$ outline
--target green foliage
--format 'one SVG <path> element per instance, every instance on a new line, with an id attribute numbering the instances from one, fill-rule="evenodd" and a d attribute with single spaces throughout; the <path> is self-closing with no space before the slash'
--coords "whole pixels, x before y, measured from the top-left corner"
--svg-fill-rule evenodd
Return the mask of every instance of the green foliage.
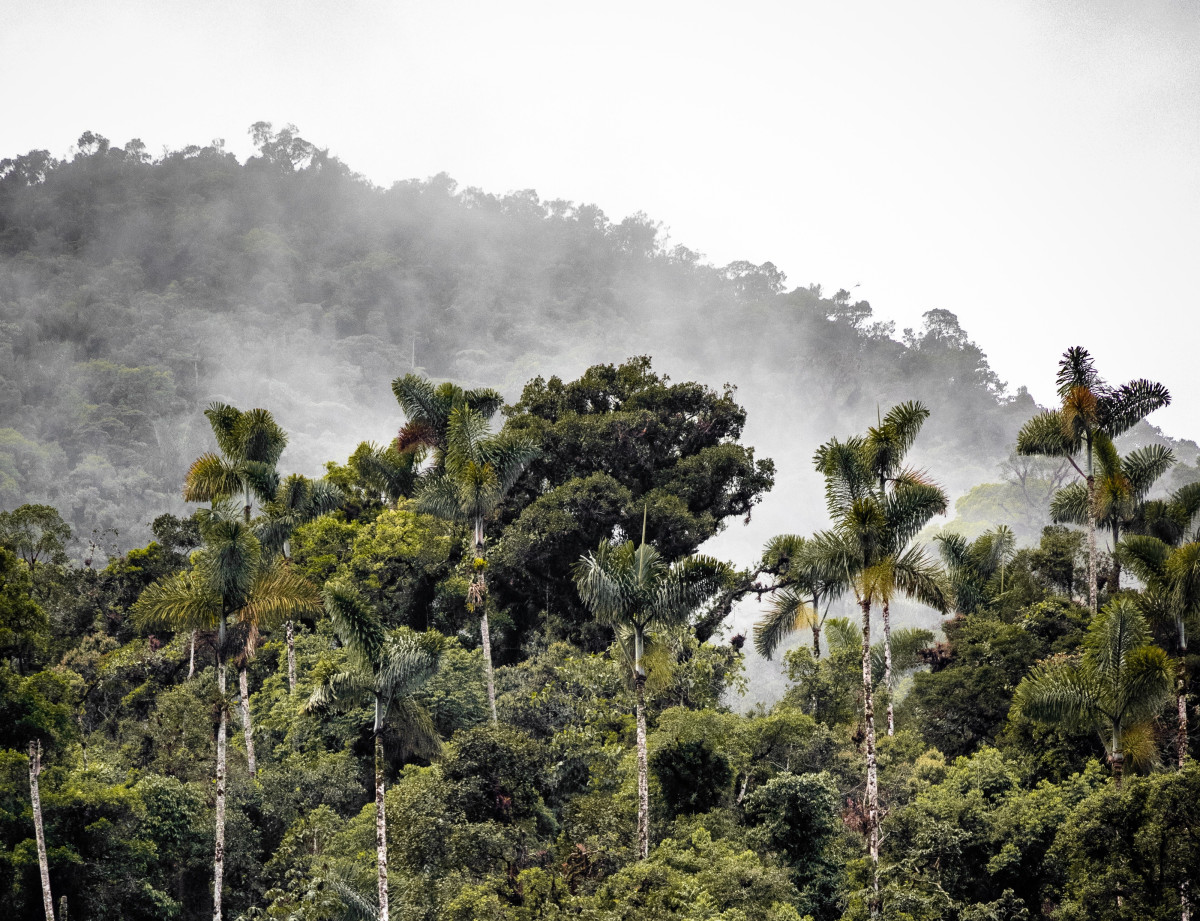
<path id="1" fill-rule="evenodd" d="M 727 792 L 733 777 L 728 758 L 716 751 L 704 740 L 684 741 L 675 739 L 672 743 L 658 746 L 649 758 L 649 765 L 657 779 L 667 813 L 670 817 L 708 811 L 720 803 Z"/>
<path id="2" fill-rule="evenodd" d="M 14 552 L 0 547 L 0 659 L 12 662 L 21 674 L 38 665 L 48 648 L 49 619 L 32 598 L 32 581 L 26 568 Z"/>

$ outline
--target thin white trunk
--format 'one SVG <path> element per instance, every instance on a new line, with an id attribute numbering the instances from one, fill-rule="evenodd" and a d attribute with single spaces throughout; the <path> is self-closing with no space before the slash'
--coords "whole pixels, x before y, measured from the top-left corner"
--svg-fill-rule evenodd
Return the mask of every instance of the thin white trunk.
<path id="1" fill-rule="evenodd" d="M 43 896 L 44 908 L 47 921 L 54 921 L 53 901 L 50 886 L 48 863 L 43 826 L 43 818 L 40 797 L 39 776 L 41 772 L 41 741 L 30 742 L 29 752 L 30 762 L 30 789 L 40 874 Z"/>
<path id="2" fill-rule="evenodd" d="M 1095 614 L 1098 609 L 1098 592 L 1096 558 L 1097 551 L 1096 538 L 1096 508 L 1095 483 L 1094 476 L 1090 475 L 1086 478 L 1088 501 L 1088 553 L 1089 603 L 1091 612 Z M 1089 470 L 1091 469 L 1089 459 Z"/>
<path id="3" fill-rule="evenodd" d="M 1187 756 L 1188 726 L 1187 702 L 1185 683 L 1181 678 L 1177 686 L 1177 732 L 1176 743 L 1178 768 L 1183 769 Z"/>
<path id="4" fill-rule="evenodd" d="M 375 790 L 379 917 L 379 921 L 388 921 L 389 916 L 385 798 L 384 769 L 384 759 L 382 737 L 382 709 L 380 700 L 377 696 L 376 703 L 375 755 Z"/>
<path id="5" fill-rule="evenodd" d="M 253 738 L 252 718 L 249 701 L 247 668 L 243 665 L 239 670 L 239 694 L 242 712 L 242 717 L 247 756 L 248 771 L 251 776 L 256 776 L 256 759 Z"/>
<path id="6" fill-rule="evenodd" d="M 484 608 L 481 618 L 481 637 L 485 668 L 488 697 L 492 723 L 497 724 L 497 715 L 494 680 L 489 623 L 486 611 L 486 602 L 484 602 Z"/>
<path id="7" fill-rule="evenodd" d="M 487 615 L 485 569 L 480 569 L 475 576 L 480 582 L 481 638 L 485 669 L 489 704 L 492 724 L 497 724 L 497 715 L 489 623 Z M 486 562 L 483 523 L 482 518 L 476 518 L 474 526 L 475 554 L 478 559 Z"/>
<path id="8" fill-rule="evenodd" d="M 223 650 L 220 650 L 217 672 L 221 704 L 220 719 L 217 740 L 215 831 L 214 872 L 213 897 L 214 901 L 213 912 L 214 921 L 221 921 L 222 917 L 221 903 L 222 899 L 225 834 L 226 739 L 227 709 L 225 704 L 226 682 L 226 667 L 223 660 Z"/>
<path id="9" fill-rule="evenodd" d="M 289 620 L 286 624 L 287 658 L 289 693 L 294 693 L 296 681 L 294 634 L 293 622 Z"/>
<path id="10" fill-rule="evenodd" d="M 638 808 L 637 846 L 639 858 L 645 861 L 649 852 L 649 820 L 647 744 L 644 692 L 645 679 L 639 673 L 636 677 L 637 703 L 636 719 L 637 731 Z"/>
<path id="11" fill-rule="evenodd" d="M 190 647 L 190 652 L 188 680 L 194 678 L 195 666 L 195 652 L 196 630 L 191 630 Z"/>
<path id="12" fill-rule="evenodd" d="M 1191 921 L 1190 882 L 1190 880 L 1185 879 L 1179 884 L 1179 888 L 1181 905 L 1181 921 Z"/>
<path id="13" fill-rule="evenodd" d="M 890 738 L 894 734 L 892 660 L 890 642 L 890 615 L 889 602 L 885 600 L 882 609 L 884 632 L 884 654 L 885 670 L 884 677 L 887 694 L 887 734 Z"/>
<path id="14" fill-rule="evenodd" d="M 872 916 L 877 916 L 879 908 L 879 820 L 878 787 L 870 648 L 870 600 L 860 602 L 862 612 L 862 672 L 864 703 L 866 759 L 867 763 L 866 796 L 868 819 L 869 852 L 873 867 L 873 883 L 874 895 L 871 911 Z"/>

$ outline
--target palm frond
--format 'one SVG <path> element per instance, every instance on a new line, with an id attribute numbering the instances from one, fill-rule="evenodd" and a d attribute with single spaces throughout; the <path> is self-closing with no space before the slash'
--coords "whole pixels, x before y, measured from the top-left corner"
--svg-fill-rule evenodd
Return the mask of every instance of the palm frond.
<path id="1" fill-rule="evenodd" d="M 191 465 L 185 477 L 183 492 L 183 500 L 190 502 L 211 502 L 237 494 L 241 488 L 240 469 L 220 456 L 210 452 L 201 455 Z"/>
<path id="2" fill-rule="evenodd" d="M 1072 390 L 1083 389 L 1093 390 L 1103 386 L 1095 367 L 1094 360 L 1086 349 L 1080 346 L 1075 346 L 1068 349 L 1060 360 L 1056 380 L 1059 398 L 1065 399 Z"/>
<path id="3" fill-rule="evenodd" d="M 772 658 L 774 652 L 787 636 L 800 629 L 813 626 L 817 621 L 818 615 L 810 603 L 810 597 L 805 596 L 795 589 L 787 588 L 775 595 L 768 606 L 766 614 L 754 625 L 754 645 L 759 654 L 768 660 Z"/>
<path id="4" fill-rule="evenodd" d="M 1073 482 L 1054 493 L 1050 506 L 1051 520 L 1056 523 L 1067 523 L 1079 525 L 1086 525 L 1089 520 L 1089 503 L 1086 485 L 1081 482 Z"/>
<path id="5" fill-rule="evenodd" d="M 1176 462 L 1175 455 L 1169 447 L 1158 444 L 1151 444 L 1138 449 L 1126 456 L 1122 465 L 1124 473 L 1130 483 L 1135 495 L 1139 499 L 1144 498 L 1156 481 L 1168 471 Z"/>
<path id="6" fill-rule="evenodd" d="M 373 672 L 379 662 L 385 643 L 385 634 L 376 614 L 353 586 L 345 582 L 328 581 L 320 594 L 339 638 L 362 667 Z"/>
<path id="7" fill-rule="evenodd" d="M 321 594 L 315 586 L 283 559 L 278 559 L 270 565 L 261 568 L 254 582 L 247 602 L 238 612 L 238 618 L 241 622 L 254 625 L 258 629 L 268 629 L 280 623 L 308 614 L 316 614 L 321 610 L 322 602 Z"/>
<path id="8" fill-rule="evenodd" d="M 218 627 L 222 609 L 221 599 L 195 571 L 188 571 L 174 575 L 151 584 L 141 594 L 130 610 L 134 622 L 141 629 L 160 627 L 177 631 L 194 629 L 207 630 Z"/>
<path id="9" fill-rule="evenodd" d="M 1113 438 L 1127 431 L 1155 410 L 1169 405 L 1171 400 L 1169 391 L 1162 384 L 1144 379 L 1131 381 L 1116 388 L 1104 402 L 1104 431 Z"/>
<path id="10" fill-rule="evenodd" d="M 1018 434 L 1017 441 L 1017 453 L 1021 455 L 1036 455 L 1054 457 L 1071 457 L 1080 451 L 1082 440 L 1081 436 L 1065 426 L 1063 415 L 1060 411 L 1047 411 L 1034 416 L 1023 425 Z"/>
<path id="11" fill-rule="evenodd" d="M 318 713 L 328 711 L 340 711 L 366 704 L 374 700 L 375 688 L 373 676 L 360 668 L 331 674 L 315 688 L 306 702 L 303 709 L 308 713 Z"/>
<path id="12" fill-rule="evenodd" d="M 214 401 L 204 410 L 204 414 L 208 419 L 219 448 L 226 457 L 233 459 L 238 458 L 240 445 L 237 429 L 242 413 L 234 407 L 218 401 Z"/>

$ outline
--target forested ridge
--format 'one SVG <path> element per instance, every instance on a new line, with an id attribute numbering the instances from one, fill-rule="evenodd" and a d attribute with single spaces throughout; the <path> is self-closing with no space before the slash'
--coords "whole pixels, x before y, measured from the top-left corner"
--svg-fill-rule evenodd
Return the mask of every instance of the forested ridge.
<path id="1" fill-rule="evenodd" d="M 845 292 L 791 287 L 772 264 L 712 267 L 639 215 L 614 224 L 595 207 L 458 188 L 445 176 L 378 189 L 294 132 L 255 125 L 259 155 L 241 164 L 218 143 L 161 155 L 86 133 L 68 160 L 37 151 L 0 162 L 0 707 L 0 874 L 14 918 L 771 919 L 1188 919 L 1200 857 L 1200 783 L 1189 638 L 1200 613 L 1200 487 L 1194 443 L 1167 440 L 1151 424 L 1171 394 L 1156 380 L 1109 381 L 1085 347 L 1065 342 L 1051 408 L 1006 388 L 948 310 L 931 309 L 921 330 L 897 332 Z M 714 538 L 778 501 L 781 486 L 792 507 L 772 514 L 788 524 L 742 560 L 711 555 Z M 780 700 L 739 707 L 748 662 L 782 658 L 788 679 Z M 732 611 L 753 611 L 753 628 L 731 626 Z"/>

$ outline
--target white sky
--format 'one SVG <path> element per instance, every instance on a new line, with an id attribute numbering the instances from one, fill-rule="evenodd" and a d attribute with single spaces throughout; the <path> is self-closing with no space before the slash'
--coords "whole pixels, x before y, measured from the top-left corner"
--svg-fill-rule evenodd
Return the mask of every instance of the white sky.
<path id="1" fill-rule="evenodd" d="M 615 220 L 640 209 L 670 228 L 671 237 L 721 264 L 739 258 L 777 263 L 792 283 L 851 288 L 901 329 L 935 306 L 953 310 L 1011 387 L 1025 382 L 1042 402 L 1052 399 L 1054 363 L 1067 345 L 1087 345 L 1111 381 L 1146 375 L 1169 385 L 1176 404 L 1151 418 L 1171 435 L 1200 438 L 1200 374 L 1196 373 L 1200 250 L 1200 5 L 1195 2 L 737 2 L 370 2 L 366 0 L 152 0 L 0 0 L 0 158 L 42 147 L 62 156 L 85 129 L 120 143 L 140 136 L 153 151 L 221 138 L 242 158 L 251 151 L 246 128 L 257 119 L 296 124 L 303 134 L 379 184 L 442 172 L 492 192 L 535 187 L 542 196 L 597 203 Z"/>

